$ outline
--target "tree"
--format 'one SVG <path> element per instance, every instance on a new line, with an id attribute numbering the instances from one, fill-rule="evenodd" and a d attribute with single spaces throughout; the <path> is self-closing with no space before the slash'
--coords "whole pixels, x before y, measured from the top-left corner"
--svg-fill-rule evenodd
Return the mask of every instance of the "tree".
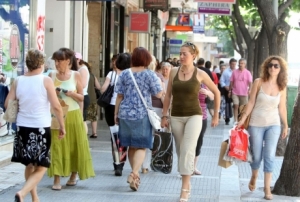
<path id="1" fill-rule="evenodd" d="M 281 170 L 280 175 L 275 184 L 274 188 L 272 192 L 275 194 L 279 195 L 296 196 L 300 196 L 300 139 L 300 127 L 299 123 L 300 111 L 300 81 L 299 79 L 298 92 L 296 101 L 293 110 L 290 135 L 289 134 L 289 139 L 284 156 L 284 158 Z"/>

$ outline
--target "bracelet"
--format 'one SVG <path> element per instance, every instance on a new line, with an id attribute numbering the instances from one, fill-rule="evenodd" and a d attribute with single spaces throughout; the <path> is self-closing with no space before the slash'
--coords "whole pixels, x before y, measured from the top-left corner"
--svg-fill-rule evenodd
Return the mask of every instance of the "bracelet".
<path id="1" fill-rule="evenodd" d="M 170 117 L 166 116 L 162 116 L 161 119 L 166 118 L 168 119 Z"/>

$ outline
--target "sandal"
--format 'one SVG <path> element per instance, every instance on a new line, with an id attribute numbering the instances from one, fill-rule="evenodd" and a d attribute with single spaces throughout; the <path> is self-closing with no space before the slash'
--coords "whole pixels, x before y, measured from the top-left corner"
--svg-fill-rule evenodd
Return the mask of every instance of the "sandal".
<path id="1" fill-rule="evenodd" d="M 130 187 L 133 191 L 137 191 L 139 187 L 140 183 L 140 179 L 139 176 L 138 176 L 133 173 L 132 172 L 133 176 L 133 181 L 130 182 Z"/>
<path id="2" fill-rule="evenodd" d="M 97 138 L 97 134 L 95 133 L 91 135 L 90 138 Z"/>
<path id="3" fill-rule="evenodd" d="M 180 191 L 188 193 L 188 198 L 186 199 L 184 198 L 180 198 L 179 202 L 188 202 L 188 200 L 190 197 L 190 191 L 191 190 L 183 189 Z"/>
<path id="4" fill-rule="evenodd" d="M 15 194 L 15 198 L 14 202 L 22 202 L 24 200 L 21 200 L 21 196 L 17 193 Z"/>
<path id="5" fill-rule="evenodd" d="M 66 184 L 66 186 L 73 186 L 77 185 L 77 180 L 75 179 L 76 180 L 71 180 L 69 179 Z"/>
<path id="6" fill-rule="evenodd" d="M 201 175 L 202 174 L 199 170 L 195 170 L 192 175 Z"/>
<path id="7" fill-rule="evenodd" d="M 134 175 L 133 172 L 131 172 L 127 179 L 127 183 L 129 183 L 130 184 L 133 180 Z"/>
<path id="8" fill-rule="evenodd" d="M 266 194 L 266 188 L 264 188 L 264 192 L 265 194 L 264 199 L 268 200 L 272 200 L 273 199 L 273 195 L 270 193 L 271 194 Z"/>
<path id="9" fill-rule="evenodd" d="M 52 186 L 52 190 L 59 191 L 61 190 L 62 186 L 59 184 L 55 184 Z"/>
<path id="10" fill-rule="evenodd" d="M 251 179 L 248 185 L 249 190 L 252 192 L 256 189 L 256 178 L 252 177 L 251 177 Z M 253 182 L 254 180 L 254 184 Z"/>

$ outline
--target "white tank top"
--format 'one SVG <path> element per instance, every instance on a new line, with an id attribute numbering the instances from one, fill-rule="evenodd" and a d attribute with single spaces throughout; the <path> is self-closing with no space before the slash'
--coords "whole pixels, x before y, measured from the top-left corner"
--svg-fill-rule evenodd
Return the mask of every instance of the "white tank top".
<path id="1" fill-rule="evenodd" d="M 280 99 L 281 95 L 279 92 L 277 96 L 272 96 L 265 94 L 262 88 L 263 87 L 261 87 L 258 93 L 254 107 L 252 111 L 249 123 L 250 126 L 265 127 L 265 126 L 280 125 L 279 106 Z"/>
<path id="2" fill-rule="evenodd" d="M 83 66 L 78 69 L 79 72 L 81 68 L 82 69 L 86 69 L 86 70 L 88 74 L 87 73 L 88 78 L 87 79 L 87 83 L 86 87 L 83 88 L 83 95 L 88 95 L 88 85 L 90 77 L 90 75 L 88 69 L 84 64 Z"/>
<path id="3" fill-rule="evenodd" d="M 30 127 L 35 128 L 46 127 L 50 127 L 51 123 L 50 104 L 48 100 L 47 91 L 44 85 L 44 74 L 29 76 L 19 76 L 17 79 L 17 84 L 16 95 L 19 102 L 19 111 L 17 115 L 17 120 L 16 122 L 17 126 Z"/>

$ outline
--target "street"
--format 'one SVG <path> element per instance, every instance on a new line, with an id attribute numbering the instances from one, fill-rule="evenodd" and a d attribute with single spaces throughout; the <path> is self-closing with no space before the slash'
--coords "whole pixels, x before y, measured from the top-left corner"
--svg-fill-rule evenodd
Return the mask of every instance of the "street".
<path id="1" fill-rule="evenodd" d="M 147 174 L 141 174 L 141 184 L 139 189 L 136 193 L 131 190 L 126 182 L 127 177 L 130 172 L 130 168 L 127 161 L 123 172 L 123 176 L 119 177 L 114 176 L 112 161 L 109 130 L 104 121 L 99 121 L 98 126 L 98 139 L 90 139 L 90 144 L 96 176 L 95 178 L 79 181 L 75 187 L 65 186 L 68 178 L 62 178 L 62 191 L 56 191 L 50 190 L 54 180 L 45 175 L 38 187 L 38 192 L 41 202 L 147 202 L 153 202 L 157 201 L 166 202 L 175 202 L 179 201 L 179 197 L 181 184 L 181 178 L 176 170 L 177 160 L 176 154 L 174 152 L 173 172 L 169 174 L 156 173 L 151 171 Z M 228 136 L 228 131 L 231 127 L 225 125 L 223 120 L 220 120 L 219 126 L 215 128 L 208 127 L 204 138 L 204 142 L 200 156 L 198 168 L 202 173 L 202 175 L 192 177 L 192 186 L 190 202 L 213 202 L 252 201 L 265 201 L 263 198 L 263 173 L 261 168 L 257 184 L 257 188 L 252 194 L 248 188 L 248 184 L 251 174 L 250 166 L 246 163 L 239 164 L 238 166 L 234 165 L 226 169 L 222 169 L 218 164 L 219 151 L 221 142 Z M 10 202 L 14 200 L 14 195 L 22 186 L 24 182 L 23 171 L 25 170 L 23 165 L 14 163 L 0 169 L 0 202 Z M 282 161 L 282 157 L 276 157 L 275 168 L 272 184 L 274 184 L 279 174 Z M 273 201 L 300 201 L 300 197 L 274 196 Z M 25 202 L 31 202 L 30 194 L 26 196 Z"/>

